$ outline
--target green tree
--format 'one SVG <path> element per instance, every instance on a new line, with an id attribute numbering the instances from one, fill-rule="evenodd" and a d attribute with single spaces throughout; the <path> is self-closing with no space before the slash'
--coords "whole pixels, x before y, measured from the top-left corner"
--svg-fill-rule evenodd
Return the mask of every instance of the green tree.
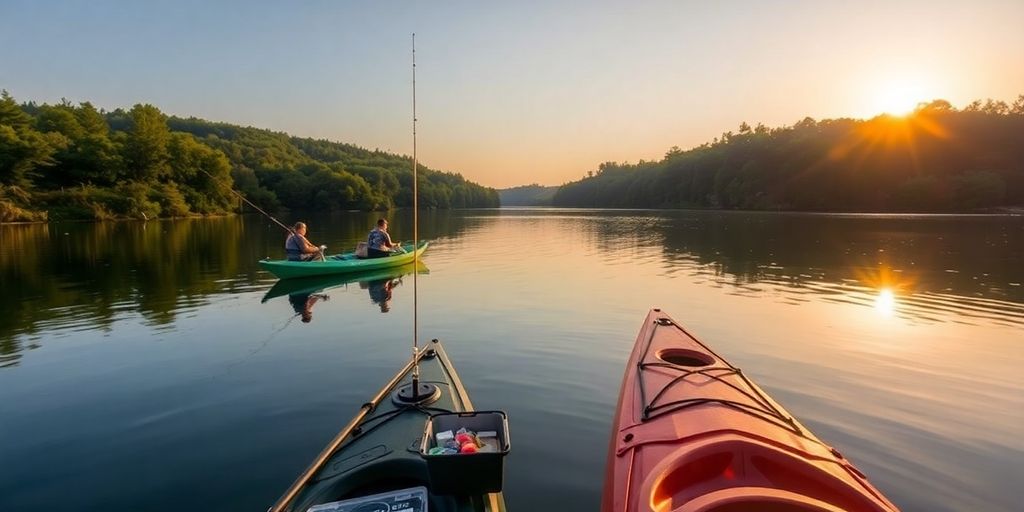
<path id="1" fill-rule="evenodd" d="M 996 206 L 1002 204 L 1006 191 L 1006 186 L 1004 181 L 997 172 L 990 171 L 971 171 L 955 178 L 955 194 L 958 206 L 969 208 L 976 208 Z"/>
<path id="2" fill-rule="evenodd" d="M 998 100 L 976 101 L 959 111 L 944 99 L 924 104 L 907 117 L 880 116 L 866 120 L 836 119 L 817 121 L 808 117 L 788 127 L 770 128 L 742 123 L 737 134 L 727 132 L 713 141 L 685 151 L 672 147 L 660 162 L 602 163 L 595 174 L 561 186 L 553 197 L 554 206 L 595 207 L 685 207 L 783 209 L 834 211 L 969 211 L 978 208 L 1024 204 L 1024 99 L 1022 95 L 1012 106 Z"/>
<path id="3" fill-rule="evenodd" d="M 147 104 L 136 104 L 129 113 L 130 121 L 124 152 L 128 178 L 144 181 L 149 181 L 164 177 L 171 171 L 168 163 L 168 145 L 170 141 L 170 133 L 166 121 L 166 117 L 154 106 Z"/>
<path id="4" fill-rule="evenodd" d="M 11 185 L 27 190 L 32 188 L 34 177 L 38 176 L 39 170 L 45 167 L 52 166 L 55 162 L 52 156 L 61 141 L 57 138 L 46 136 L 32 128 L 32 118 L 22 111 L 6 90 L 0 93 L 0 184 Z"/>
<path id="5" fill-rule="evenodd" d="M 104 119 L 90 104 L 83 104 L 77 108 L 65 102 L 54 106 L 45 105 L 40 108 L 36 123 L 38 129 L 61 141 L 54 154 L 55 164 L 47 174 L 46 181 L 55 186 L 68 186 L 81 183 L 112 184 L 116 178 L 120 167 L 119 150 L 108 137 L 108 128 Z"/>
<path id="6" fill-rule="evenodd" d="M 167 148 L 169 173 L 168 178 L 174 182 L 192 211 L 205 214 L 213 214 L 224 213 L 232 209 L 234 202 L 231 193 L 233 183 L 230 163 L 222 152 L 200 143 L 192 135 L 178 132 L 171 135 Z M 173 194 L 169 194 L 168 200 L 174 199 Z"/>
<path id="7" fill-rule="evenodd" d="M 1015 115 L 1024 115 L 1024 94 L 1020 94 L 1014 102 L 1011 108 L 1011 113 Z"/>

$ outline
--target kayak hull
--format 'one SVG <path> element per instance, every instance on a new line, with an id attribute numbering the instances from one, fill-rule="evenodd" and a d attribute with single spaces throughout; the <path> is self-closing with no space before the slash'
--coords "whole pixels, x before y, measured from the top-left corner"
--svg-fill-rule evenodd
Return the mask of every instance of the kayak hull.
<path id="1" fill-rule="evenodd" d="M 411 382 L 412 370 L 408 370 L 390 386 L 378 392 L 383 398 L 326 460 L 283 510 L 294 512 L 303 512 L 315 505 L 356 498 L 384 492 L 421 486 L 430 489 L 428 469 L 418 450 L 428 414 L 444 411 L 459 412 L 473 410 L 470 399 L 441 344 L 435 340 L 423 349 L 426 353 L 420 360 L 420 381 L 437 385 L 441 392 L 437 401 L 421 407 L 397 405 L 391 398 L 392 392 Z M 501 512 L 506 509 L 501 493 L 460 496 L 440 495 L 429 492 L 428 509 L 433 512 Z"/>
<path id="2" fill-rule="evenodd" d="M 381 258 L 357 258 L 354 252 L 328 256 L 322 261 L 301 262 L 282 260 L 262 260 L 258 262 L 261 268 L 271 273 L 280 279 L 287 279 L 364 272 L 399 266 L 411 263 L 422 254 L 428 247 L 428 242 L 422 241 L 414 255 L 411 244 L 405 244 L 401 247 L 407 252 Z"/>
<path id="3" fill-rule="evenodd" d="M 747 377 L 656 308 L 647 315 L 627 365 L 609 447 L 602 506 L 602 512 L 656 511 L 661 512 L 724 512 L 734 510 L 809 511 L 821 512 L 852 511 L 889 512 L 897 510 L 855 467 L 836 450 L 822 442 Z"/>

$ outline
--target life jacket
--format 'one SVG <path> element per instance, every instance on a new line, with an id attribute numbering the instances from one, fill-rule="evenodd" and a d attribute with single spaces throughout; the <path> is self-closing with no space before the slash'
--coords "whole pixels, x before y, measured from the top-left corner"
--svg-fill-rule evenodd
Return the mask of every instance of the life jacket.
<path id="1" fill-rule="evenodd" d="M 289 260 L 300 259 L 304 253 L 305 243 L 305 238 L 300 235 L 292 234 L 286 239 L 285 248 Z"/>

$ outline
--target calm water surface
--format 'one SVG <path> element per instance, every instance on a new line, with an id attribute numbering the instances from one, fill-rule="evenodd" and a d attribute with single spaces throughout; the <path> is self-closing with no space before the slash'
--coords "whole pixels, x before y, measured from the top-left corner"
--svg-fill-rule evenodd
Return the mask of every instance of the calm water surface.
<path id="1" fill-rule="evenodd" d="M 506 500 L 512 510 L 594 510 L 598 507 L 607 439 L 626 358 L 648 307 L 661 306 L 746 372 L 825 440 L 851 458 L 891 499 L 905 510 L 1019 510 L 1024 469 L 1024 217 L 866 216 L 571 210 L 501 210 L 428 213 L 421 220 L 421 234 L 434 240 L 419 278 L 421 338 L 442 338 L 477 406 L 509 411 L 515 448 L 506 468 Z M 408 358 L 412 317 L 412 276 L 331 285 L 319 295 L 267 293 L 276 281 L 256 266 L 258 258 L 281 255 L 284 234 L 258 217 L 159 222 L 0 226 L 0 510 L 265 510 L 343 424 Z M 311 240 L 342 250 L 362 238 L 374 219 L 364 213 L 308 217 Z M 412 235 L 408 212 L 398 212 L 391 230 L 404 239 Z"/>

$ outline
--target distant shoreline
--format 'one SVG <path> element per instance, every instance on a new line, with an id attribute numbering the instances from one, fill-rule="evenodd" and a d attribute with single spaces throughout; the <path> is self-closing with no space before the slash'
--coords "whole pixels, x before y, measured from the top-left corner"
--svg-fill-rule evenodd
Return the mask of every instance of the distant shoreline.
<path id="1" fill-rule="evenodd" d="M 673 208 L 613 207 L 574 207 L 543 205 L 510 205 L 497 208 L 506 210 L 523 209 L 566 210 L 591 211 L 689 211 L 712 212 L 759 213 L 832 215 L 928 215 L 943 216 L 978 215 L 1013 216 L 1024 215 L 1024 206 L 989 208 L 967 211 L 835 211 L 813 210 L 783 210 L 749 209 L 706 208 L 690 207 Z"/>
<path id="2" fill-rule="evenodd" d="M 60 219 L 53 219 L 30 221 L 12 221 L 0 222 L 0 225 L 23 225 L 44 224 L 67 223 L 92 223 L 115 222 L 143 222 L 169 220 L 203 219 L 210 218 L 222 218 L 248 214 L 248 212 L 244 213 L 238 213 L 231 212 L 225 213 L 168 217 L 159 217 L 147 219 L 132 217 L 119 217 L 103 219 L 74 218 Z"/>
<path id="3" fill-rule="evenodd" d="M 903 211 L 830 211 L 718 209 L 708 208 L 621 208 L 534 206 L 514 205 L 495 208 L 460 208 L 452 210 L 553 210 L 576 211 L 619 211 L 623 212 L 634 211 L 660 212 L 690 211 L 695 212 L 789 214 L 830 216 L 970 216 L 1024 216 L 1024 207 L 1004 207 L 965 212 Z M 260 215 L 255 212 L 244 212 L 242 213 L 233 213 L 142 219 L 129 217 L 106 219 L 66 219 L 31 221 L 0 222 L 0 226 L 69 223 L 141 222 L 219 218 L 241 216 Z M 407 208 L 396 208 L 402 210 Z"/>

